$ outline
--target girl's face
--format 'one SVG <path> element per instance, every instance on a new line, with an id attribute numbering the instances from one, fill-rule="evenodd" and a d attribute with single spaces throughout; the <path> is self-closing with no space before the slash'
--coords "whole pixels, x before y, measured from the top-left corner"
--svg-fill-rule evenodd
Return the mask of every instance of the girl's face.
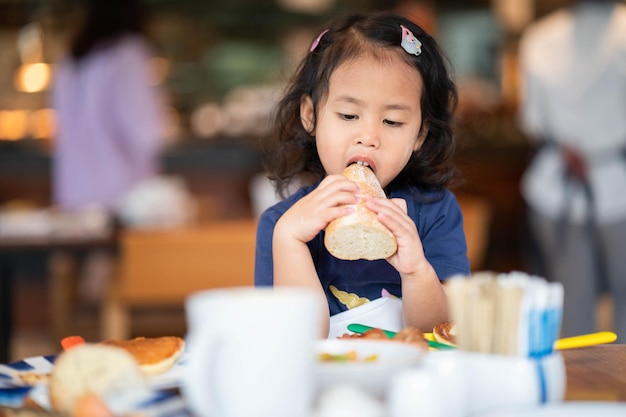
<path id="1" fill-rule="evenodd" d="M 419 72 L 396 56 L 391 54 L 380 59 L 364 56 L 341 65 L 331 75 L 327 100 L 320 102 L 319 113 L 315 119 L 311 97 L 303 99 L 301 106 L 301 116 L 304 127 L 315 136 L 318 153 L 327 174 L 341 174 L 347 165 L 357 161 L 362 161 L 370 165 L 382 186 L 386 187 L 404 168 L 413 152 L 421 146 L 427 132 L 427 127 L 422 128 L 422 116 L 420 100 L 424 83 Z"/>

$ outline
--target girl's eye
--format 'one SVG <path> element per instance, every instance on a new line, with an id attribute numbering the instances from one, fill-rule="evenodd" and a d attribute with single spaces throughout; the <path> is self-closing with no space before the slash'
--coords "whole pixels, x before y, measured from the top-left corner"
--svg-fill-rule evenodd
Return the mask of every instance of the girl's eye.
<path id="1" fill-rule="evenodd" d="M 383 122 L 385 124 L 391 126 L 402 126 L 404 123 L 392 121 L 392 120 L 385 119 Z"/>
<path id="2" fill-rule="evenodd" d="M 341 119 L 346 120 L 356 120 L 357 118 L 357 116 L 348 114 L 341 114 L 340 112 L 339 116 Z"/>

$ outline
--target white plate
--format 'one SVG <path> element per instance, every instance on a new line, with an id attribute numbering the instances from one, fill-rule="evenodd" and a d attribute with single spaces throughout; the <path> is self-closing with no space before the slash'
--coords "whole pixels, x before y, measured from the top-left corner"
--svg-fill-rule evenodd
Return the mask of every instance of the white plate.
<path id="1" fill-rule="evenodd" d="M 351 362 L 326 362 L 320 361 L 317 367 L 316 374 L 318 389 L 322 390 L 335 385 L 346 384 L 360 387 L 377 396 L 384 396 L 393 376 L 399 371 L 418 364 L 427 352 L 414 345 L 398 342 L 378 340 L 341 339 L 329 339 L 318 342 L 317 349 L 318 354 L 325 353 L 336 355 L 352 352 L 356 352 L 358 360 Z M 372 355 L 377 355 L 377 360 L 364 363 L 363 359 Z"/>
<path id="2" fill-rule="evenodd" d="M 597 416 L 606 417 L 622 417 L 626 416 L 626 403 L 608 402 L 592 402 L 575 401 L 571 402 L 556 403 L 520 410 L 503 410 L 481 413 L 480 417 L 593 417 Z"/>
<path id="3" fill-rule="evenodd" d="M 188 352 L 185 350 L 178 359 L 176 363 L 166 372 L 156 375 L 150 376 L 148 380 L 152 389 L 159 390 L 179 387 L 182 379 L 184 367 L 185 367 L 188 357 Z"/>

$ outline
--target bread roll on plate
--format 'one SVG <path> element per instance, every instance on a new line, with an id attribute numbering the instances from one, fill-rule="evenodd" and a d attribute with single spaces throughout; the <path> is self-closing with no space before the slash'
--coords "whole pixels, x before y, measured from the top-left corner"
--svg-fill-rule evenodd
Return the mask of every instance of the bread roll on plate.
<path id="1" fill-rule="evenodd" d="M 375 213 L 366 207 L 363 197 L 360 202 L 354 205 L 355 210 L 348 215 L 335 219 L 326 227 L 324 243 L 328 251 L 334 256 L 340 259 L 347 260 L 368 259 L 366 260 L 386 259 L 397 251 L 397 243 L 394 235 L 377 218 Z M 385 194 L 374 173 L 369 167 L 360 163 L 355 163 L 350 165 L 344 170 L 343 175 L 357 184 L 360 188 L 363 196 L 368 195 L 385 198 Z"/>
<path id="2" fill-rule="evenodd" d="M 117 393 L 138 391 L 142 392 L 150 390 L 145 376 L 141 371 L 135 359 L 126 350 L 116 347 L 97 344 L 84 344 L 63 352 L 56 360 L 49 382 L 49 396 L 52 407 L 56 410 L 69 415 L 73 414 L 77 405 L 83 397 L 92 395 L 101 398 Z"/>

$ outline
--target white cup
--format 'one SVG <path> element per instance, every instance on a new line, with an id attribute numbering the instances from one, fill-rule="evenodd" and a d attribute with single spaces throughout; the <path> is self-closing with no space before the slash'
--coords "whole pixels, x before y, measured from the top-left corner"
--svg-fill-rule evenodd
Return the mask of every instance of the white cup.
<path id="1" fill-rule="evenodd" d="M 539 359 L 509 356 L 483 354 L 460 351 L 447 351 L 445 352 L 429 352 L 421 367 L 405 371 L 393 380 L 388 394 L 391 417 L 405 417 L 419 413 L 433 417 L 459 417 L 476 416 L 491 410 L 511 410 L 546 403 L 562 401 L 565 395 L 566 379 L 564 362 L 561 353 L 554 353 Z"/>
<path id="2" fill-rule="evenodd" d="M 312 408 L 315 385 L 313 373 L 315 362 L 315 345 L 320 335 L 321 304 L 317 295 L 307 289 L 282 287 L 270 288 L 239 287 L 229 289 L 209 290 L 193 294 L 185 302 L 188 327 L 187 341 L 188 359 L 182 380 L 181 392 L 193 414 L 201 417 L 306 417 Z"/>

